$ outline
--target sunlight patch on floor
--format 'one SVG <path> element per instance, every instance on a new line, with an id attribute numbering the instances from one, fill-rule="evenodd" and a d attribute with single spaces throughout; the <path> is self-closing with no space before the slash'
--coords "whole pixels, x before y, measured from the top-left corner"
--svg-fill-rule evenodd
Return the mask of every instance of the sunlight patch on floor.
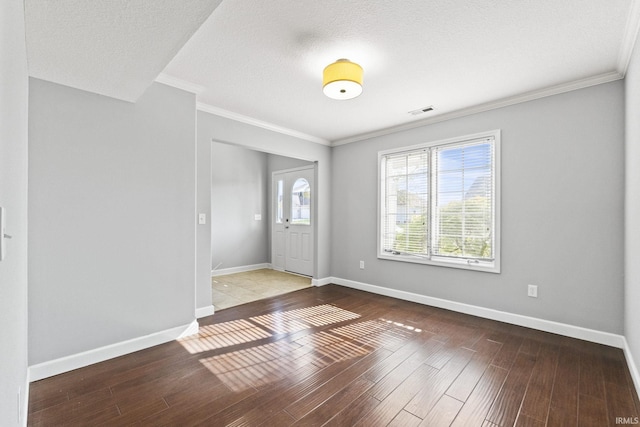
<path id="1" fill-rule="evenodd" d="M 292 342 L 282 340 L 200 359 L 200 363 L 219 378 L 230 389 L 236 392 L 264 386 L 275 382 L 297 377 L 305 377 L 331 365 L 346 360 L 366 356 L 376 349 L 394 347 L 400 345 L 421 330 L 396 322 L 379 319 L 334 328 L 303 336 Z M 322 314 L 336 313 L 360 316 L 354 313 L 329 305 L 322 305 L 313 307 L 254 317 L 250 321 L 263 320 L 276 332 L 297 332 L 304 321 Z"/>
<path id="2" fill-rule="evenodd" d="M 182 339 L 178 340 L 191 354 L 199 353 L 205 351 L 217 349 L 271 337 L 272 334 L 244 319 L 203 326 L 199 328 L 199 333 Z"/>

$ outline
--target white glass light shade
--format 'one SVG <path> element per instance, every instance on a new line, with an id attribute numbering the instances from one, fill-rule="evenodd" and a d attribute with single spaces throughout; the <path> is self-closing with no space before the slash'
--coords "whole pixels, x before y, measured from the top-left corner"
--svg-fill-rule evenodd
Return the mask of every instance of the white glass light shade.
<path id="1" fill-rule="evenodd" d="M 363 69 L 358 64 L 351 62 L 346 59 L 340 59 L 324 68 L 323 75 L 323 91 L 325 95 L 333 99 L 342 100 L 352 99 L 358 96 L 362 93 L 362 87 Z"/>

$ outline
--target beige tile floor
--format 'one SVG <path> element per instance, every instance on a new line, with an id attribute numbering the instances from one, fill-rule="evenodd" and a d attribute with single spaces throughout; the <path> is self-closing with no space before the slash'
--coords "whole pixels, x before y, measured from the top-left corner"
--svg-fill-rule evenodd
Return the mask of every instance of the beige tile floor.
<path id="1" fill-rule="evenodd" d="M 221 276 L 212 277 L 212 302 L 216 311 L 246 303 L 310 287 L 312 280 L 308 277 L 301 276 L 269 269 L 261 269 L 252 271 Z"/>

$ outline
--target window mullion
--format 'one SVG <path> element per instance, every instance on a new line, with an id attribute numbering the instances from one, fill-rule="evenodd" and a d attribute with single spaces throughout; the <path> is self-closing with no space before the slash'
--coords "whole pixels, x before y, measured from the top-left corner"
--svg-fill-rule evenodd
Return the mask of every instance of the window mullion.
<path id="1" fill-rule="evenodd" d="M 382 211 L 380 229 L 384 233 L 379 254 L 379 258 L 499 272 L 499 181 L 499 131 L 492 132 L 408 147 L 401 151 L 391 150 L 379 153 L 381 177 L 383 181 L 379 192 L 382 197 L 379 207 Z"/>
<path id="2" fill-rule="evenodd" d="M 409 193 L 408 189 L 409 181 L 409 155 L 404 157 L 405 169 L 404 179 L 405 185 L 405 201 L 403 215 L 404 219 L 404 246 L 407 252 L 411 252 L 410 241 L 410 230 L 411 232 L 409 213 L 409 209 L 408 205 L 409 201 Z"/>
<path id="3" fill-rule="evenodd" d="M 461 255 L 464 257 L 466 254 L 466 241 L 465 237 L 466 233 L 466 219 L 467 203 L 464 196 L 465 176 L 465 152 L 463 149 L 461 157 L 461 186 L 460 190 L 462 195 L 462 203 L 461 207 L 462 211 L 461 226 L 461 245 L 462 251 Z"/>
<path id="4" fill-rule="evenodd" d="M 427 151 L 427 221 L 426 220 L 427 228 L 427 255 L 430 259 L 433 252 L 432 248 L 433 224 L 433 206 L 434 208 L 433 197 L 434 192 L 433 189 L 433 173 L 434 169 L 432 163 L 432 150 L 430 147 Z"/>

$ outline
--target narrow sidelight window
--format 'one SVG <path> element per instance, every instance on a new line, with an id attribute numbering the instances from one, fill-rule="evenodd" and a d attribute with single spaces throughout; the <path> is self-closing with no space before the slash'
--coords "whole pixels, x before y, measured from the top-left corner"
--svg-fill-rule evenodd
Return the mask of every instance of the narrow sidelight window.
<path id="1" fill-rule="evenodd" d="M 311 201 L 310 186 L 307 180 L 303 178 L 299 178 L 295 182 L 292 189 L 291 198 L 291 224 L 298 225 L 311 225 Z"/>

